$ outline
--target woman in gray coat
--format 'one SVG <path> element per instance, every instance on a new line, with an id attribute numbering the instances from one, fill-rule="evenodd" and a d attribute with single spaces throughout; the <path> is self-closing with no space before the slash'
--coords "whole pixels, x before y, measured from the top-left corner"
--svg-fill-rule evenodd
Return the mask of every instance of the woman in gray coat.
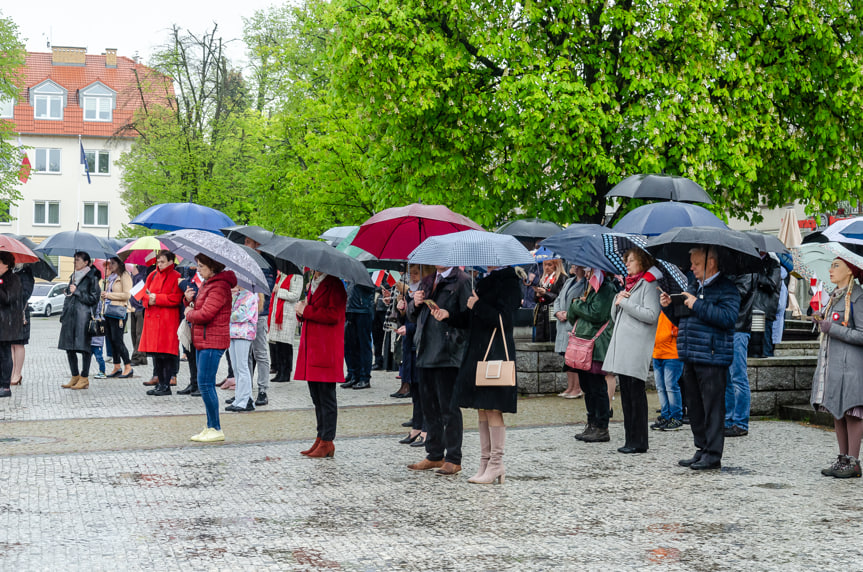
<path id="1" fill-rule="evenodd" d="M 623 258 L 627 268 L 625 289 L 616 295 L 611 315 L 615 326 L 602 369 L 607 372 L 617 374 L 620 383 L 621 403 L 624 417 L 625 445 L 617 449 L 621 453 L 645 453 L 648 448 L 648 410 L 645 385 L 653 350 L 658 318 L 661 310 L 656 280 L 662 276 L 648 253 L 638 248 L 632 248 L 625 253 Z"/>
<path id="2" fill-rule="evenodd" d="M 569 273 L 571 277 L 565 282 L 557 298 L 553 304 L 554 315 L 558 322 L 556 330 L 555 351 L 562 356 L 565 354 L 569 340 L 569 335 L 571 328 L 567 322 L 567 312 L 571 303 L 582 295 L 586 289 L 585 268 L 571 264 Z M 563 371 L 567 373 L 567 388 L 558 396 L 570 399 L 575 399 L 583 396 L 579 383 L 578 370 L 570 367 L 564 362 Z"/>
<path id="3" fill-rule="evenodd" d="M 823 475 L 839 478 L 856 478 L 862 476 L 859 457 L 863 432 L 863 298 L 863 291 L 853 278 L 863 279 L 863 268 L 855 266 L 840 258 L 835 258 L 830 268 L 830 279 L 836 286 L 823 313 L 814 317 L 821 331 L 819 357 L 813 381 L 810 401 L 814 408 L 832 414 L 839 447 L 838 459 L 830 466 L 821 471 Z"/>
<path id="4" fill-rule="evenodd" d="M 91 337 L 88 333 L 88 324 L 100 298 L 99 282 L 101 274 L 91 263 L 90 256 L 85 252 L 77 252 L 74 256 L 74 271 L 65 292 L 66 298 L 60 320 L 61 328 L 58 346 L 60 350 L 66 350 L 72 376 L 69 382 L 61 387 L 73 389 L 87 389 L 89 385 L 89 370 L 91 358 Z M 77 353 L 82 354 L 80 370 L 78 364 Z"/>

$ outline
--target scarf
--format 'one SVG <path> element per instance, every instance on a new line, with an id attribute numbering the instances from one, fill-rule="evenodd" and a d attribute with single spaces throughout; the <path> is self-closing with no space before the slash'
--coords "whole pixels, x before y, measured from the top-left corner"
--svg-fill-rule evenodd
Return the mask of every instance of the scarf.
<path id="1" fill-rule="evenodd" d="M 551 274 L 547 274 L 543 275 L 540 281 L 540 287 L 541 287 L 547 290 L 551 289 L 551 287 L 555 282 L 557 278 L 556 272 Z"/>
<path id="2" fill-rule="evenodd" d="M 625 291 L 630 292 L 633 288 L 647 273 L 647 271 L 642 271 L 638 273 L 633 275 L 627 275 L 625 279 Z"/>
<path id="3" fill-rule="evenodd" d="M 313 295 L 318 287 L 328 275 L 323 273 L 319 277 L 312 280 L 309 287 L 309 293 Z"/>
<path id="4" fill-rule="evenodd" d="M 280 299 L 276 296 L 279 289 L 289 289 L 291 280 L 294 275 L 285 275 L 280 273 L 283 277 L 281 282 L 277 282 L 276 286 L 273 291 L 272 299 L 276 300 L 275 317 L 275 321 L 276 325 L 280 326 L 283 324 L 285 300 Z M 270 320 L 268 317 L 268 328 L 270 325 Z"/>
<path id="5" fill-rule="evenodd" d="M 72 283 L 77 286 L 80 282 L 90 271 L 90 266 L 87 266 L 82 269 L 73 272 L 72 277 Z"/>

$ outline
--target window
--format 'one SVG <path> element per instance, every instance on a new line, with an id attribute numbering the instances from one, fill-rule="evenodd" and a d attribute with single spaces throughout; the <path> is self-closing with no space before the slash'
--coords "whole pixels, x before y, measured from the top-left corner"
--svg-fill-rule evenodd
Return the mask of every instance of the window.
<path id="1" fill-rule="evenodd" d="M 12 220 L 10 203 L 6 202 L 0 202 L 0 224 L 10 224 Z"/>
<path id="2" fill-rule="evenodd" d="M 110 153 L 106 151 L 85 150 L 85 156 L 87 161 L 88 169 L 91 175 L 96 174 L 110 174 Z"/>
<path id="3" fill-rule="evenodd" d="M 63 99 L 61 96 L 47 95 L 37 95 L 35 98 L 35 119 L 58 120 L 63 120 Z"/>
<path id="4" fill-rule="evenodd" d="M 0 97 L 0 118 L 13 118 L 14 112 L 15 100 L 10 98 Z"/>
<path id="5" fill-rule="evenodd" d="M 83 97 L 84 120 L 89 121 L 112 121 L 112 101 L 110 97 Z"/>
<path id="6" fill-rule="evenodd" d="M 34 171 L 41 173 L 60 173 L 60 167 L 61 149 L 53 149 L 37 148 L 35 151 L 35 160 Z"/>
<path id="7" fill-rule="evenodd" d="M 108 226 L 108 203 L 84 203 L 83 222 L 84 226 Z"/>
<path id="8" fill-rule="evenodd" d="M 57 201 L 35 201 L 34 206 L 34 225 L 59 225 L 59 209 L 60 203 Z"/>

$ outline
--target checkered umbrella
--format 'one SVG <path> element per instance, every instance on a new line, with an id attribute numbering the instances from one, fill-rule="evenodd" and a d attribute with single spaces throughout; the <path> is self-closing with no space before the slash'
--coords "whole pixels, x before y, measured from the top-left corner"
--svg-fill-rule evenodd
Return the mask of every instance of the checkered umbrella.
<path id="1" fill-rule="evenodd" d="M 408 259 L 410 263 L 446 266 L 477 266 L 482 267 L 533 264 L 535 259 L 530 253 L 514 236 L 475 230 L 467 230 L 448 234 L 429 237 L 410 253 Z"/>
<path id="2" fill-rule="evenodd" d="M 647 244 L 646 237 L 639 235 L 631 235 L 619 233 L 607 233 L 602 235 L 605 256 L 615 265 L 621 275 L 626 275 L 627 271 L 623 257 L 624 253 L 633 248 L 638 248 L 647 252 L 646 245 Z M 687 285 L 687 280 L 685 276 L 677 266 L 664 260 L 657 260 L 663 271 L 664 275 L 668 277 L 683 291 Z"/>
<path id="3" fill-rule="evenodd" d="M 830 288 L 832 287 L 829 271 L 833 260 L 838 257 L 845 261 L 851 268 L 857 280 L 863 280 L 863 258 L 840 244 L 833 242 L 826 243 L 816 243 L 804 244 L 799 247 L 792 249 L 792 257 L 794 265 L 794 271 L 802 277 L 808 279 L 814 278 L 822 282 Z"/>

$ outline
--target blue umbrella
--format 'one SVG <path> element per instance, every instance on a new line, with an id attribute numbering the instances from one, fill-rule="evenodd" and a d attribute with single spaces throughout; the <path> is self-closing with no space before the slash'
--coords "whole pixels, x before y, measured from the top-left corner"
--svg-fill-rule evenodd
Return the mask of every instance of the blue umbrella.
<path id="1" fill-rule="evenodd" d="M 133 219 L 130 223 L 153 229 L 172 231 L 187 229 L 203 230 L 221 235 L 221 228 L 236 226 L 234 222 L 226 215 L 220 211 L 193 203 L 165 203 L 152 206 Z"/>
<path id="2" fill-rule="evenodd" d="M 547 260 L 553 260 L 551 259 L 562 258 L 549 249 L 544 247 L 540 247 L 534 251 L 533 257 L 535 262 L 543 262 Z"/>
<path id="3" fill-rule="evenodd" d="M 838 229 L 838 233 L 843 237 L 837 238 L 830 236 L 832 239 L 840 242 L 844 240 L 858 241 L 863 242 L 863 218 L 856 219 L 851 219 L 849 223 L 844 228 Z M 839 226 L 839 223 L 835 223 L 823 232 L 827 235 L 827 231 Z M 847 221 L 838 221 L 844 223 Z"/>
<path id="4" fill-rule="evenodd" d="M 589 224 L 573 224 L 559 233 L 542 241 L 541 245 L 557 254 L 560 258 L 564 258 L 571 264 L 598 269 L 617 274 L 618 270 L 605 254 L 602 235 L 613 231 L 603 225 Z"/>
<path id="5" fill-rule="evenodd" d="M 614 227 L 614 232 L 629 234 L 639 234 L 649 236 L 657 236 L 673 228 L 698 226 L 728 229 L 727 225 L 705 208 L 687 203 L 673 202 L 660 202 L 641 206 L 626 214 Z"/>

